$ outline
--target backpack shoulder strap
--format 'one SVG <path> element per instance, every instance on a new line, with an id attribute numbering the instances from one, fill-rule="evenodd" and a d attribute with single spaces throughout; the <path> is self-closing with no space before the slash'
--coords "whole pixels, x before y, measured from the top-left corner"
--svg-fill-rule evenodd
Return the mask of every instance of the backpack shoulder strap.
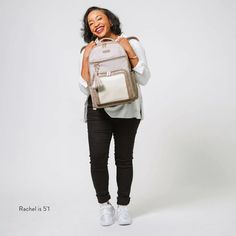
<path id="1" fill-rule="evenodd" d="M 80 53 L 82 52 L 82 51 L 86 46 L 86 45 L 81 48 Z"/>
<path id="2" fill-rule="evenodd" d="M 138 41 L 140 40 L 138 38 L 134 36 L 127 37 L 128 40 L 132 39 L 136 39 Z"/>

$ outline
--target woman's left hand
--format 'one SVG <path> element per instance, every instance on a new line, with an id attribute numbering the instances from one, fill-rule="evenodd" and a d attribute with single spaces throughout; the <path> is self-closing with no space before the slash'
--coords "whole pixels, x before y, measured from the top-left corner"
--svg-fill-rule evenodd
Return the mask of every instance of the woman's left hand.
<path id="1" fill-rule="evenodd" d="M 139 60 L 139 59 L 135 53 L 135 52 L 130 44 L 128 39 L 123 37 L 118 37 L 117 40 L 118 44 L 119 42 L 122 47 L 123 47 L 126 52 L 131 64 L 132 68 L 136 66 Z"/>
<path id="2" fill-rule="evenodd" d="M 125 50 L 129 55 L 130 52 L 131 54 L 133 50 L 130 44 L 128 39 L 123 37 L 118 37 L 117 40 L 117 42 L 121 43 L 120 44 Z"/>

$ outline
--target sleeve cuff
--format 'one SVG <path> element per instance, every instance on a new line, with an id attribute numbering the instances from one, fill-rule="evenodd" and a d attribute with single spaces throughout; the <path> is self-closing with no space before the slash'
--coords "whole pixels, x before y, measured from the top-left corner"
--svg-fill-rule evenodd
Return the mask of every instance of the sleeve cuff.
<path id="1" fill-rule="evenodd" d="M 86 89 L 88 86 L 87 82 L 81 77 L 80 82 Z"/>
<path id="2" fill-rule="evenodd" d="M 134 71 L 139 73 L 142 74 L 143 74 L 144 68 L 144 66 L 141 60 L 140 59 L 135 67 L 133 67 L 133 69 Z"/>

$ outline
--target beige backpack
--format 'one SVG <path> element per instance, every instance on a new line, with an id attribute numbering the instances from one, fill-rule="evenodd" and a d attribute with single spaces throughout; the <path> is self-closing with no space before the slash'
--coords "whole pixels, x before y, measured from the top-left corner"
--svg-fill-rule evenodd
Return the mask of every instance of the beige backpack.
<path id="1" fill-rule="evenodd" d="M 88 85 L 92 100 L 93 109 L 108 107 L 132 102 L 138 98 L 138 90 L 136 82 L 135 75 L 134 71 L 132 71 L 130 63 L 127 54 L 122 46 L 118 42 L 111 38 L 105 38 L 95 41 L 96 45 L 92 49 L 89 56 L 89 64 L 90 80 L 88 81 Z M 135 37 L 128 37 L 127 40 L 134 39 L 139 40 Z M 82 51 L 84 47 L 80 50 Z"/>

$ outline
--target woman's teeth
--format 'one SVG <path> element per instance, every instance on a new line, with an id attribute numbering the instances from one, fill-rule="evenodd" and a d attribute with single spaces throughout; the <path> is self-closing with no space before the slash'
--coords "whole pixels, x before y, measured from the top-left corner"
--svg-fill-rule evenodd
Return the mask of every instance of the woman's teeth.
<path id="1" fill-rule="evenodd" d="M 96 31 L 97 33 L 101 33 L 102 32 L 104 27 L 99 27 Z"/>

